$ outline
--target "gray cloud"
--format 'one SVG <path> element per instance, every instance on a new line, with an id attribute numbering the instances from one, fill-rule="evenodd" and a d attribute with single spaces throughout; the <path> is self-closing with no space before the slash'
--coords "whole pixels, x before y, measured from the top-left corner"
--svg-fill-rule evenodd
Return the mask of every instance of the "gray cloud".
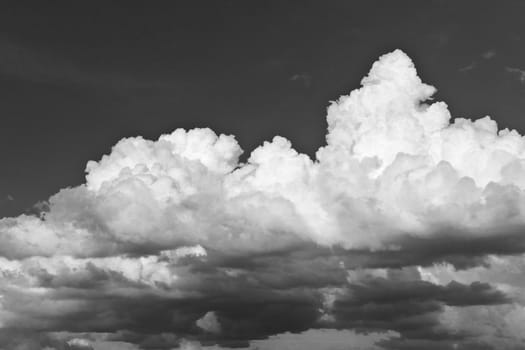
<path id="1" fill-rule="evenodd" d="M 308 73 L 302 72 L 304 73 L 298 73 L 293 75 L 288 79 L 291 81 L 297 82 L 303 85 L 304 87 L 309 88 L 312 84 L 312 76 Z"/>
<path id="2" fill-rule="evenodd" d="M 519 68 L 513 67 L 505 67 L 505 71 L 517 79 L 521 83 L 525 83 L 525 70 Z"/>
<path id="3" fill-rule="evenodd" d="M 477 68 L 481 65 L 486 61 L 492 60 L 496 55 L 498 53 L 494 50 L 487 50 L 480 55 L 480 59 L 476 60 L 474 60 L 470 63 L 469 64 L 458 69 L 459 72 L 465 73 L 473 70 Z"/>

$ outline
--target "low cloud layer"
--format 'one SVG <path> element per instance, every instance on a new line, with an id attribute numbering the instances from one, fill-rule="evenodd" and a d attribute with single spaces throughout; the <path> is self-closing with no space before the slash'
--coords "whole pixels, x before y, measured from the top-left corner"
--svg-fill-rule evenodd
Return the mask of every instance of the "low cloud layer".
<path id="1" fill-rule="evenodd" d="M 514 130 L 498 130 L 496 122 L 488 117 L 477 119 L 452 118 L 444 102 L 430 102 L 436 88 L 422 83 L 410 58 L 398 50 L 378 58 L 358 89 L 332 103 L 328 109 L 326 145 L 317 150 L 315 160 L 294 150 L 289 140 L 279 136 L 252 151 L 246 163 L 238 162 L 243 151 L 232 135 L 216 135 L 211 129 L 176 130 L 153 141 L 137 137 L 120 140 L 102 160 L 87 162 L 85 185 L 61 190 L 49 199 L 48 210 L 39 215 L 0 219 L 0 346 L 11 349 L 225 349 L 229 348 L 294 349 L 376 349 L 517 349 L 525 346 L 521 323 L 525 320 L 525 295 L 522 291 L 525 244 L 525 139 Z"/>

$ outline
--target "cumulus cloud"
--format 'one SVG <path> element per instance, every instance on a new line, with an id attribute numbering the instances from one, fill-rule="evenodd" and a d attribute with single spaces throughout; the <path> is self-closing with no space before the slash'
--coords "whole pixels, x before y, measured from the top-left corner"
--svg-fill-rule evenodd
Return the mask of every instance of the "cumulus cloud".
<path id="1" fill-rule="evenodd" d="M 246 164 L 238 164 L 238 158 L 242 151 L 233 136 L 217 135 L 209 129 L 177 130 L 151 142 L 140 137 L 123 139 L 98 162 L 90 161 L 87 166 L 86 184 L 76 188 L 63 190 L 50 199 L 50 209 L 43 221 L 32 216 L 2 219 L 1 230 L 5 243 L 2 253 L 7 256 L 50 255 L 59 253 L 73 255 L 101 255 L 137 249 L 156 249 L 187 244 L 199 244 L 221 250 L 270 250 L 305 241 L 329 246 L 338 244 L 348 248 L 383 248 L 395 243 L 399 235 L 431 236 L 444 227 L 461 230 L 461 234 L 487 235 L 497 227 L 523 224 L 524 140 L 516 131 L 498 130 L 496 122 L 487 117 L 473 121 L 461 118 L 450 121 L 451 116 L 443 102 L 426 104 L 436 89 L 421 82 L 410 59 L 399 50 L 381 58 L 362 81 L 363 87 L 340 99 L 328 108 L 327 145 L 318 149 L 316 161 L 295 151 L 288 140 L 278 136 L 253 151 Z"/>
<path id="2" fill-rule="evenodd" d="M 209 311 L 211 312 L 208 312 L 201 318 L 196 321 L 196 325 L 200 328 L 207 332 L 213 333 L 217 334 L 221 332 L 221 326 L 217 317 L 213 311 Z"/>
<path id="3" fill-rule="evenodd" d="M 86 184 L 61 190 L 48 200 L 47 210 L 38 217 L 29 215 L 0 219 L 0 325 L 6 332 L 66 332 L 61 344 L 84 338 L 92 344 L 128 344 L 144 349 L 164 348 L 275 347 L 295 349 L 293 344 L 315 343 L 313 335 L 332 341 L 349 337 L 366 349 L 388 341 L 388 348 L 471 346 L 474 329 L 443 325 L 449 321 L 488 310 L 497 310 L 488 326 L 495 331 L 483 343 L 497 348 L 496 335 L 502 323 L 509 333 L 505 344 L 520 344 L 519 329 L 512 325 L 520 320 L 525 299 L 493 273 L 483 270 L 503 255 L 521 256 L 525 251 L 522 235 L 525 224 L 525 140 L 517 131 L 499 128 L 489 116 L 474 120 L 452 117 L 444 102 L 429 103 L 437 89 L 421 81 L 410 58 L 399 49 L 379 58 L 362 82 L 362 86 L 328 106 L 326 145 L 320 147 L 313 159 L 294 150 L 290 141 L 279 135 L 252 151 L 245 164 L 238 161 L 243 151 L 232 135 L 218 135 L 209 129 L 177 130 L 151 141 L 138 136 L 120 140 L 103 159 L 86 164 Z M 376 335 L 364 338 L 353 329 Z M 103 340 L 93 335 L 107 334 Z"/>

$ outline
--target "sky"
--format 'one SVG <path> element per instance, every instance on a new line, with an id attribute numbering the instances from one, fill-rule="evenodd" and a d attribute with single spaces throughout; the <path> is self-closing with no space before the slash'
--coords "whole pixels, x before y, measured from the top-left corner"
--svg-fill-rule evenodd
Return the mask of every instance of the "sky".
<path id="1" fill-rule="evenodd" d="M 218 133 L 235 134 L 246 155 L 265 140 L 281 135 L 290 139 L 298 150 L 312 156 L 323 143 L 326 127 L 324 117 L 329 102 L 359 86 L 359 82 L 379 55 L 400 48 L 416 61 L 422 79 L 438 87 L 437 98 L 447 101 L 454 116 L 477 118 L 490 115 L 504 127 L 525 129 L 521 112 L 525 106 L 523 95 L 523 34 L 525 27 L 520 18 L 524 5 L 518 1 L 487 2 L 481 1 L 460 1 L 452 5 L 447 1 L 404 1 L 393 3 L 386 1 L 264 1 L 192 1 L 158 2 L 154 5 L 130 0 L 124 7 L 117 2 L 95 1 L 83 5 L 60 2 L 55 5 L 12 1 L 2 5 L 0 13 L 0 88 L 3 97 L 0 111 L 4 125 L 0 130 L 0 158 L 4 164 L 0 186 L 0 215 L 11 216 L 32 210 L 35 203 L 46 199 L 59 189 L 84 183 L 85 162 L 100 159 L 120 138 L 139 135 L 152 139 L 178 128 L 210 127 Z"/>
<path id="2" fill-rule="evenodd" d="M 525 345 L 525 142 L 522 112 L 525 108 L 525 25 L 521 19 L 525 4 L 519 1 L 264 1 L 91 2 L 87 3 L 6 2 L 0 8 L 0 115 L 0 157 L 3 167 L 0 185 L 0 350 L 211 349 L 353 350 L 358 349 L 523 349 Z"/>

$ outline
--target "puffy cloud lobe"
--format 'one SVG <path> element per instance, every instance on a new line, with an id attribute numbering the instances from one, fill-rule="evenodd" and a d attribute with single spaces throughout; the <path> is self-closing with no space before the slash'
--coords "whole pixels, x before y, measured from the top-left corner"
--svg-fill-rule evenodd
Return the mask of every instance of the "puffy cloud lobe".
<path id="1" fill-rule="evenodd" d="M 211 312 L 208 312 L 201 318 L 196 321 L 196 325 L 200 328 L 207 332 L 213 333 L 217 334 L 221 332 L 221 326 L 219 321 L 217 317 L 213 311 L 209 311 Z"/>
<path id="2" fill-rule="evenodd" d="M 0 219 L 0 325 L 6 329 L 62 330 L 70 332 L 109 332 L 115 339 L 89 339 L 94 345 L 107 340 L 146 348 L 191 347 L 248 346 L 259 338 L 282 334 L 256 346 L 294 343 L 295 336 L 284 332 L 302 332 L 319 327 L 347 327 L 398 333 L 401 337 L 388 340 L 391 348 L 445 346 L 467 339 L 468 329 L 457 332 L 441 326 L 445 319 L 459 320 L 486 310 L 495 310 L 491 329 L 499 329 L 496 320 L 505 319 L 509 345 L 520 341 L 513 323 L 521 320 L 525 299 L 515 287 L 495 282 L 502 278 L 488 272 L 467 279 L 455 268 L 481 269 L 487 254 L 519 254 L 525 251 L 522 235 L 525 216 L 525 141 L 516 131 L 500 130 L 491 118 L 452 120 L 445 102 L 428 103 L 436 89 L 420 80 L 411 59 L 398 50 L 381 57 L 362 81 L 362 87 L 332 103 L 328 109 L 326 145 L 318 150 L 314 159 L 293 149 L 291 142 L 279 135 L 252 151 L 246 163 L 238 163 L 242 151 L 233 136 L 217 135 L 209 129 L 176 130 L 153 141 L 139 137 L 122 139 L 101 161 L 87 163 L 85 185 L 61 190 L 49 199 L 49 209 L 39 217 L 26 215 Z M 445 338 L 441 343 L 417 341 L 439 335 Z M 437 266 L 447 266 L 448 270 L 436 273 Z M 65 342 L 85 338 L 70 336 Z"/>
<path id="3" fill-rule="evenodd" d="M 192 183 L 189 178 L 192 173 L 192 166 L 196 168 L 203 167 L 208 171 L 217 174 L 226 174 L 232 171 L 237 164 L 238 158 L 242 151 L 233 137 L 222 135 L 218 137 L 211 129 L 195 129 L 187 132 L 182 129 L 178 129 L 171 134 L 163 135 L 155 142 L 145 140 L 140 137 L 124 139 L 114 146 L 109 156 L 104 156 L 100 162 L 89 161 L 86 168 L 88 173 L 86 177 L 88 189 L 96 191 L 105 186 L 109 186 L 113 181 L 130 177 L 134 175 L 146 182 L 154 188 L 159 190 L 158 195 L 169 194 L 172 200 L 175 195 L 172 191 L 179 190 L 182 197 L 187 192 Z"/>

